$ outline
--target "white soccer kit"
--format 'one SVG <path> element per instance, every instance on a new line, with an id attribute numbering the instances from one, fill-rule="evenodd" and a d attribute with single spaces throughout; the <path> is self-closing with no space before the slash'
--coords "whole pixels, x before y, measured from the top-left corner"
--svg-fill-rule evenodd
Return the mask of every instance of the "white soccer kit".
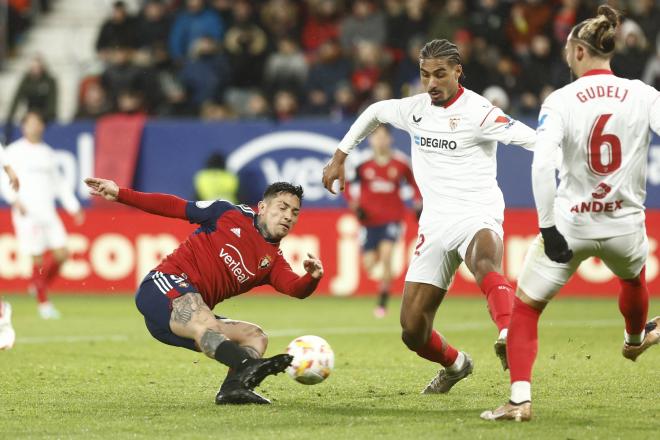
<path id="1" fill-rule="evenodd" d="M 406 98 L 382 101 L 371 105 L 359 116 L 337 147 L 347 154 L 381 123 L 388 123 L 410 133 L 412 169 L 423 199 L 423 211 L 419 222 L 418 243 L 405 280 L 432 284 L 443 289 L 448 288 L 472 238 L 481 229 L 492 229 L 502 238 L 504 200 L 496 179 L 496 156 L 497 142 L 519 145 L 531 150 L 535 142 L 535 131 L 506 115 L 484 98 L 468 89 L 460 88 L 456 96 L 446 106 L 434 106 L 429 95 L 425 93 Z"/>
<path id="2" fill-rule="evenodd" d="M 65 185 L 61 174 L 56 165 L 55 153 L 51 147 L 44 143 L 33 144 L 23 137 L 7 147 L 5 153 L 7 163 L 11 163 L 14 169 L 21 179 L 21 184 L 18 192 L 13 191 L 8 184 L 6 176 L 2 186 L 3 196 L 8 203 L 12 204 L 19 201 L 26 211 L 26 215 L 21 215 L 17 209 L 12 209 L 12 218 L 16 234 L 22 251 L 34 255 L 41 255 L 45 250 L 65 247 L 67 236 L 61 221 L 56 211 L 56 198 L 60 201 L 65 209 L 72 214 L 80 210 L 80 205 L 72 190 Z"/>
<path id="3" fill-rule="evenodd" d="M 652 130 L 660 134 L 660 92 L 640 81 L 615 77 L 609 70 L 593 70 L 548 96 L 541 109 L 532 171 L 534 195 L 537 207 L 540 227 L 556 226 L 565 237 L 575 255 L 569 264 L 552 263 L 544 254 L 542 240 L 538 237 L 529 252 L 519 283 L 528 296 L 540 301 L 549 301 L 567 281 L 582 261 L 590 256 L 598 256 L 619 278 L 628 279 L 638 275 L 646 261 L 648 246 L 644 222 L 644 206 L 648 149 Z M 557 189 L 552 152 L 558 147 L 562 148 L 563 158 L 559 174 L 561 182 Z"/>
<path id="4" fill-rule="evenodd" d="M 4 157 L 5 153 L 4 154 L 4 149 L 1 143 L 0 144 L 0 167 L 4 167 L 5 163 Z"/>

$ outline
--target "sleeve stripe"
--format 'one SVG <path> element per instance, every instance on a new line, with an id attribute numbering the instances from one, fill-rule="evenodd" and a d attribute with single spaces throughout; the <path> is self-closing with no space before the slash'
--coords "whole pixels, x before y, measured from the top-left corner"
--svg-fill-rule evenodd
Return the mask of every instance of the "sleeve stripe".
<path id="1" fill-rule="evenodd" d="M 486 115 L 482 121 L 480 125 L 480 127 L 482 127 L 487 118 L 493 110 L 494 110 L 498 107 L 493 106 L 490 110 Z"/>
<path id="2" fill-rule="evenodd" d="M 249 207 L 245 205 L 241 204 L 239 205 L 235 205 L 244 212 L 248 214 L 255 215 L 255 212 Z"/>

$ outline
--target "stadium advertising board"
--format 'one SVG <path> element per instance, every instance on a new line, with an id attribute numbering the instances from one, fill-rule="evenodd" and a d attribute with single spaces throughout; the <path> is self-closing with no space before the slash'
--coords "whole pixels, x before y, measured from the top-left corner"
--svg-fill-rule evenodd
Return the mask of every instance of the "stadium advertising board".
<path id="1" fill-rule="evenodd" d="M 54 283 L 54 290 L 83 293 L 88 292 L 125 293 L 134 291 L 140 279 L 196 227 L 184 221 L 156 217 L 129 209 L 99 209 L 88 210 L 88 218 L 84 225 L 76 228 L 64 213 L 66 225 L 70 232 L 69 243 L 73 256 L 62 269 L 63 278 Z M 320 293 L 346 296 L 377 292 L 378 284 L 371 278 L 378 273 L 367 274 L 359 267 L 359 225 L 353 215 L 344 210 L 330 209 L 309 209 L 304 211 L 292 234 L 285 239 L 282 245 L 283 252 L 295 270 L 302 271 L 302 260 L 308 251 L 319 256 L 324 262 L 325 274 L 319 288 Z M 18 246 L 11 230 L 9 214 L 6 210 L 0 213 L 0 290 L 8 292 L 20 292 L 25 290 L 31 271 L 31 261 L 17 253 Z M 520 271 L 527 248 L 536 233 L 535 212 L 531 210 L 510 210 L 506 213 L 504 271 L 508 278 L 515 280 Z M 568 285 L 562 290 L 562 294 L 615 295 L 618 291 L 618 284 L 609 270 L 598 260 L 592 259 L 584 262 Z M 650 212 L 647 221 L 650 244 L 650 257 L 647 264 L 647 277 L 651 294 L 660 295 L 660 270 L 658 244 L 660 240 L 660 212 Z M 396 278 L 393 291 L 401 292 L 407 263 L 416 243 L 416 224 L 411 215 L 406 222 L 405 238 L 396 246 L 394 271 Z M 451 294 L 478 294 L 478 290 L 465 266 L 461 267 L 450 290 Z M 271 291 L 269 287 L 261 291 Z"/>

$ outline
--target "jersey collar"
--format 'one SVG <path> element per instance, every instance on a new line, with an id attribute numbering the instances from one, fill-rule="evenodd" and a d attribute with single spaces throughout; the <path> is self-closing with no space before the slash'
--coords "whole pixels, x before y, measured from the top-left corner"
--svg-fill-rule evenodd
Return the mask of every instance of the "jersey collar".
<path id="1" fill-rule="evenodd" d="M 612 71 L 608 69 L 593 69 L 584 73 L 582 76 L 603 75 L 613 75 Z"/>
<path id="2" fill-rule="evenodd" d="M 464 90 L 463 86 L 459 84 L 457 92 L 451 99 L 444 104 L 439 107 L 447 108 L 456 102 L 464 92 Z"/>

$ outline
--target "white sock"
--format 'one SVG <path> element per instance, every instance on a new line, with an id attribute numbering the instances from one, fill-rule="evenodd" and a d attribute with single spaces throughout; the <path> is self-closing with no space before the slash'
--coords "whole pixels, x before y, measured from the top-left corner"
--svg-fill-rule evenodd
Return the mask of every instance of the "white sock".
<path id="1" fill-rule="evenodd" d="M 465 356 L 463 352 L 458 352 L 458 355 L 455 361 L 451 366 L 447 367 L 446 366 L 446 371 L 452 373 L 454 373 L 458 371 L 463 367 L 465 360 Z"/>
<path id="2" fill-rule="evenodd" d="M 636 345 L 640 345 L 643 341 L 645 336 L 645 330 L 644 330 L 639 334 L 629 334 L 624 329 L 624 340 L 626 344 Z"/>
<path id="3" fill-rule="evenodd" d="M 506 340 L 507 338 L 508 332 L 508 328 L 505 328 L 500 331 L 498 339 L 501 339 Z"/>
<path id="4" fill-rule="evenodd" d="M 516 381 L 511 384 L 511 396 L 510 400 L 515 404 L 518 404 L 527 401 L 531 401 L 531 383 L 524 381 Z"/>

